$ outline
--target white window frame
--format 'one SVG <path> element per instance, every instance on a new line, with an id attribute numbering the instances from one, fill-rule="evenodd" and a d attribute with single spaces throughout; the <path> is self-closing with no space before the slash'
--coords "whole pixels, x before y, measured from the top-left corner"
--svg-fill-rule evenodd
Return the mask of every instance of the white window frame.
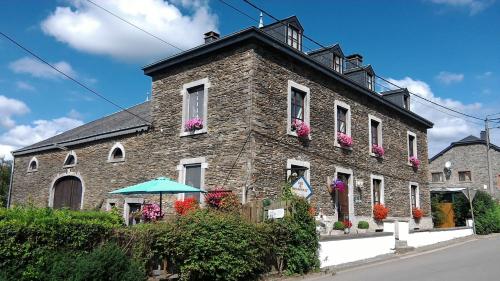
<path id="1" fill-rule="evenodd" d="M 78 162 L 77 154 L 72 150 L 66 155 L 64 162 L 63 163 L 63 168 L 70 168 L 75 167 Z M 68 159 L 71 154 L 73 156 L 75 160 L 74 164 L 69 165 L 65 165 L 65 164 Z"/>
<path id="2" fill-rule="evenodd" d="M 119 142 L 115 143 L 109 152 L 108 157 L 108 162 L 112 163 L 123 162 L 125 161 L 126 157 L 126 153 L 123 145 Z M 119 159 L 114 159 L 113 157 L 113 153 L 115 149 L 118 149 L 116 148 L 121 149 L 123 157 Z"/>
<path id="3" fill-rule="evenodd" d="M 414 138 L 414 144 L 415 144 L 413 148 L 413 154 L 418 160 L 418 155 L 417 150 L 418 152 L 417 136 L 416 134 L 410 131 L 407 131 L 406 141 L 407 143 L 407 164 L 410 165 L 411 165 L 410 160 L 409 162 L 410 154 L 409 156 L 410 147 L 409 136 L 413 136 Z"/>
<path id="4" fill-rule="evenodd" d="M 342 57 L 334 54 L 333 57 L 333 67 L 334 71 L 335 71 L 341 74 L 343 73 L 343 68 Z M 336 66 L 337 66 L 336 62 L 337 58 L 339 61 L 339 68 L 337 71 Z"/>
<path id="5" fill-rule="evenodd" d="M 372 75 L 368 73 L 367 74 L 367 79 L 368 89 L 372 91 L 375 91 L 374 82 L 374 75 Z"/>
<path id="6" fill-rule="evenodd" d="M 369 114 L 368 117 L 368 123 L 369 143 L 369 154 L 372 156 L 376 156 L 375 153 L 372 152 L 372 137 L 371 124 L 372 120 L 378 122 L 379 124 L 378 128 L 377 129 L 377 135 L 379 143 L 380 144 L 378 145 L 383 147 L 383 140 L 382 136 L 383 136 L 382 124 L 382 120 L 379 118 L 373 115 Z"/>
<path id="7" fill-rule="evenodd" d="M 351 137 L 352 137 L 351 132 L 351 106 L 346 103 L 342 101 L 336 100 L 334 102 L 334 146 L 338 147 L 342 147 L 341 146 L 338 142 L 337 131 L 337 115 L 338 111 L 337 109 L 339 106 L 345 109 L 347 109 L 346 122 L 346 134 Z"/>
<path id="8" fill-rule="evenodd" d="M 351 169 L 344 168 L 339 166 L 335 166 L 334 180 L 338 178 L 338 173 L 349 174 L 348 190 L 349 210 L 349 217 L 351 221 L 355 221 L 354 204 L 354 177 L 353 170 Z M 335 215 L 337 222 L 338 220 L 338 212 L 337 208 L 338 202 L 338 196 L 335 196 Z"/>
<path id="9" fill-rule="evenodd" d="M 119 200 L 120 199 L 107 199 L 106 201 L 105 210 L 107 211 L 111 211 L 112 209 L 111 204 L 115 204 L 115 206 L 118 206 Z"/>
<path id="10" fill-rule="evenodd" d="M 385 204 L 385 188 L 384 177 L 381 175 L 377 175 L 371 174 L 370 177 L 370 184 L 371 210 L 373 210 L 374 205 L 373 188 L 374 190 L 373 181 L 375 180 L 379 180 L 381 181 L 380 188 L 380 204 Z"/>
<path id="11" fill-rule="evenodd" d="M 182 115 L 182 119 L 180 131 L 180 137 L 198 134 L 207 133 L 208 129 L 208 92 L 211 85 L 208 78 L 204 78 L 199 80 L 187 83 L 183 85 L 181 92 L 183 99 Z M 203 121 L 203 127 L 201 130 L 197 130 L 193 132 L 185 132 L 185 122 L 187 121 L 188 117 L 189 100 L 188 95 L 189 94 L 188 90 L 194 87 L 198 87 L 199 86 L 203 86 L 204 90 L 204 100 L 203 109 L 205 115 Z"/>
<path id="12" fill-rule="evenodd" d="M 124 200 L 123 217 L 126 225 L 128 225 L 129 219 L 129 214 L 130 208 L 128 204 L 131 203 L 139 204 L 143 205 L 144 203 L 144 198 L 125 198 Z"/>
<path id="13" fill-rule="evenodd" d="M 307 168 L 308 169 L 304 172 L 304 176 L 306 180 L 310 183 L 310 162 L 294 159 L 287 159 L 287 165 L 286 163 L 287 173 L 287 179 L 289 178 L 291 174 L 291 170 L 290 170 L 293 164 L 293 166 L 298 166 Z"/>
<path id="14" fill-rule="evenodd" d="M 182 159 L 177 167 L 178 175 L 178 182 L 185 184 L 186 168 L 185 170 L 186 165 L 201 164 L 200 187 L 201 190 L 205 190 L 205 170 L 208 169 L 208 164 L 205 157 L 199 157 L 197 158 L 192 158 Z M 176 196 L 178 200 L 184 200 L 185 196 L 185 193 L 180 193 Z M 199 203 L 204 206 L 203 194 L 201 194 Z"/>
<path id="15" fill-rule="evenodd" d="M 77 173 L 69 171 L 60 174 L 58 174 L 54 177 L 49 189 L 48 207 L 53 208 L 54 199 L 55 187 L 56 182 L 61 178 L 69 176 L 77 177 L 80 181 L 82 186 L 82 192 L 80 206 L 80 210 L 82 210 L 84 205 L 84 200 L 86 188 L 85 182 L 79 172 Z"/>
<path id="16" fill-rule="evenodd" d="M 418 183 L 416 182 L 409 182 L 408 188 L 409 192 L 409 197 L 410 201 L 409 202 L 410 208 L 410 212 L 411 216 L 413 216 L 412 213 L 413 213 L 412 206 L 412 201 L 411 188 L 412 186 L 416 186 L 416 206 L 417 208 L 421 208 L 420 201 L 420 188 Z"/>
<path id="17" fill-rule="evenodd" d="M 32 157 L 29 162 L 28 165 L 27 172 L 29 173 L 33 172 L 37 172 L 38 171 L 38 167 L 39 163 L 36 157 Z M 31 169 L 31 163 L 34 162 L 36 163 L 36 167 L 35 169 Z"/>
<path id="18" fill-rule="evenodd" d="M 297 83 L 291 80 L 288 80 L 287 91 L 287 135 L 297 136 L 297 133 L 291 129 L 292 123 L 291 112 L 292 88 L 294 88 L 305 93 L 304 106 L 304 122 L 308 124 L 311 128 L 310 119 L 310 104 L 311 96 L 310 89 L 306 86 Z M 309 134 L 309 139 L 311 139 L 311 134 Z"/>

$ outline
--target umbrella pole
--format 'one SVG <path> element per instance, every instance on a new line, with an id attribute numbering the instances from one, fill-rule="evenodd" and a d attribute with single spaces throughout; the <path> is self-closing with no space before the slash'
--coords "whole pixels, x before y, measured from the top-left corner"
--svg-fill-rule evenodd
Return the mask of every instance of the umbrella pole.
<path id="1" fill-rule="evenodd" d="M 160 192 L 160 216 L 162 213 L 162 192 Z"/>

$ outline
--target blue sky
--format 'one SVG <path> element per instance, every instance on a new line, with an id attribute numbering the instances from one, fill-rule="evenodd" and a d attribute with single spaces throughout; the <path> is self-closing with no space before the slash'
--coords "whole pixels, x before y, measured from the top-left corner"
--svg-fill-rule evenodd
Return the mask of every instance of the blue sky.
<path id="1" fill-rule="evenodd" d="M 252 1 L 279 18 L 297 14 L 307 34 L 323 44 L 340 43 L 346 54 L 361 53 L 365 63 L 372 64 L 377 74 L 437 102 L 480 117 L 500 111 L 499 91 L 500 81 L 500 4 L 492 0 L 343 1 L 273 1 L 256 0 Z M 141 67 L 148 63 L 172 54 L 178 51 L 161 43 L 105 13 L 86 1 L 1 1 L 0 6 L 0 29 L 40 55 L 120 105 L 127 107 L 144 101 L 151 87 L 150 78 L 142 74 Z M 35 142 L 118 110 L 114 107 L 39 64 L 30 56 L 7 41 L 0 38 L 0 153 Z M 168 3 L 160 0 L 135 1 L 123 0 L 96 1 L 96 2 L 147 30 L 184 49 L 200 44 L 203 38 L 203 33 L 212 29 L 219 31 L 223 36 L 256 23 L 216 0 L 200 1 L 173 0 Z M 480 125 L 441 113 L 428 104 L 413 102 L 411 109 L 436 123 L 436 127 L 429 132 L 430 151 L 431 155 L 451 142 L 471 134 L 479 135 Z M 224 0 L 258 19 L 258 12 L 240 0 Z M 500 144 L 500 130 L 493 130 L 493 139 Z M 313 43 L 305 41 L 305 48 L 318 48 Z M 271 19 L 265 16 L 264 23 L 272 23 Z"/>

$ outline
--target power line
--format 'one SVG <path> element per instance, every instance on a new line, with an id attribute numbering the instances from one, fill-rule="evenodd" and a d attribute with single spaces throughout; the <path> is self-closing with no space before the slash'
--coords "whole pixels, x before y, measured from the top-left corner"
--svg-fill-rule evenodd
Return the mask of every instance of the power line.
<path id="1" fill-rule="evenodd" d="M 106 12 L 124 22 L 143 32 L 164 43 L 180 51 L 184 51 L 184 49 L 182 49 L 171 43 L 155 35 L 125 19 L 124 18 L 101 6 L 90 0 L 86 0 L 90 3 Z"/>
<path id="2" fill-rule="evenodd" d="M 235 166 L 241 155 L 244 150 L 245 147 L 249 140 L 252 133 L 252 130 L 250 129 L 246 139 L 239 152 L 228 173 L 228 174 L 225 179 L 223 184 L 223 188 L 225 186 Z"/>
<path id="3" fill-rule="evenodd" d="M 408 91 L 411 94 L 419 98 L 427 101 L 445 109 L 467 117 L 472 118 L 478 120 L 484 121 L 484 119 L 464 113 L 442 105 L 412 92 Z M 243 1 L 251 6 L 256 9 L 270 17 L 279 23 L 285 26 L 287 25 L 282 21 L 263 9 L 254 4 L 248 0 L 243 0 Z M 310 37 L 305 35 L 306 34 L 302 34 L 302 38 L 303 37 L 319 46 L 324 49 L 328 49 L 326 48 L 328 47 L 322 44 Z M 396 83 L 391 82 L 386 79 L 375 74 L 374 76 L 399 89 L 404 89 L 400 86 L 395 84 Z M 349 63 L 354 64 L 351 62 L 346 61 L 346 63 Z M 358 67 L 360 66 L 355 65 Z"/>
<path id="4" fill-rule="evenodd" d="M 19 43 L 14 39 L 4 33 L 4 32 L 0 31 L 0 35 L 1 35 L 14 44 L 40 61 L 59 73 L 70 80 L 74 82 L 83 88 L 90 92 L 109 103 L 118 108 L 144 121 L 149 125 L 151 121 L 149 121 L 121 106 L 102 95 L 71 76 L 60 70 L 44 59 L 32 51 L 25 47 L 20 43 Z"/>

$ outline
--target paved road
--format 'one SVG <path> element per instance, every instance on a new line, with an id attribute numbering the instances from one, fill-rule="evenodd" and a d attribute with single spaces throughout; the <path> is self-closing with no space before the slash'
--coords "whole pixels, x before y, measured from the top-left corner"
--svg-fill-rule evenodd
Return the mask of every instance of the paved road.
<path id="1" fill-rule="evenodd" d="M 307 280 L 314 281 L 325 281 L 329 280 L 338 281 L 346 281 L 355 280 L 359 281 L 368 280 L 397 281 L 401 280 L 406 281 L 431 281 L 435 280 L 444 281 L 448 280 L 459 281 L 476 281 L 491 280 L 495 281 L 500 280 L 500 236 L 470 241 L 431 252 L 417 254 L 409 256 L 404 256 L 399 259 L 387 261 L 339 272 L 334 276 L 312 278 Z"/>

